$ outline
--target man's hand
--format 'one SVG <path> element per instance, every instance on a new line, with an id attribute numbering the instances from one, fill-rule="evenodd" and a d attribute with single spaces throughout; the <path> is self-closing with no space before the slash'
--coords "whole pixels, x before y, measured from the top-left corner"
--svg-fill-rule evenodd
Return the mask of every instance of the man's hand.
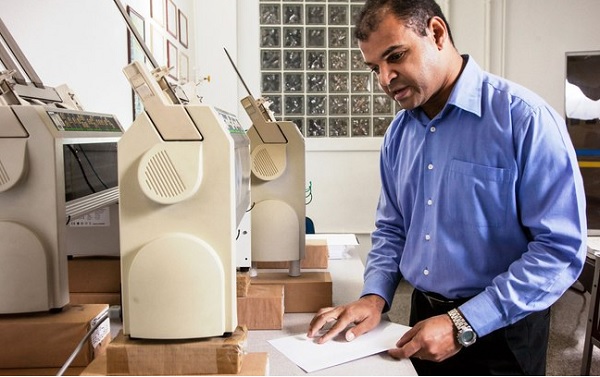
<path id="1" fill-rule="evenodd" d="M 456 339 L 453 322 L 448 315 L 442 314 L 419 322 L 407 332 L 402 337 L 396 344 L 397 348 L 388 350 L 388 354 L 397 359 L 413 357 L 420 359 L 434 361 L 442 361 L 458 353 L 461 347 Z"/>
<path id="2" fill-rule="evenodd" d="M 386 302 L 380 296 L 374 295 L 367 295 L 352 303 L 345 305 L 332 308 L 324 308 L 319 311 L 312 320 L 310 324 L 307 336 L 311 338 L 319 336 L 319 332 L 326 325 L 332 322 L 336 323 L 317 339 L 317 343 L 322 344 L 335 337 L 350 325 L 357 325 L 345 332 L 345 337 L 347 341 L 351 341 L 355 338 L 371 330 L 377 326 L 381 319 L 381 314 Z"/>

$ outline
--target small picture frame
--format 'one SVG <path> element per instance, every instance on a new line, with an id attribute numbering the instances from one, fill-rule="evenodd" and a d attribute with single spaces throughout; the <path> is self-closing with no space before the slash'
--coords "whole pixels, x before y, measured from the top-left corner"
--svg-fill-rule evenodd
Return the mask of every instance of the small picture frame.
<path id="1" fill-rule="evenodd" d="M 167 66 L 169 69 L 169 76 L 176 80 L 178 79 L 178 50 L 174 43 L 167 39 Z"/>
<path id="2" fill-rule="evenodd" d="M 174 0 L 166 0 L 166 29 L 173 37 L 177 38 L 178 29 L 177 26 L 178 10 Z"/>
<path id="3" fill-rule="evenodd" d="M 179 82 L 180 84 L 184 84 L 188 82 L 189 80 L 189 60 L 188 56 L 184 53 L 180 51 L 179 58 Z"/>
<path id="4" fill-rule="evenodd" d="M 188 19 L 187 17 L 180 9 L 178 13 L 179 36 L 179 40 L 182 46 L 186 48 L 188 48 Z"/>
<path id="5" fill-rule="evenodd" d="M 165 4 L 164 0 L 150 0 L 151 2 L 151 6 L 150 10 L 151 14 L 151 18 L 160 26 L 164 26 L 165 10 Z"/>
<path id="6" fill-rule="evenodd" d="M 135 60 L 145 61 L 145 56 L 142 48 L 131 31 L 127 30 L 128 50 L 128 59 L 129 63 Z M 142 38 L 145 41 L 145 21 L 143 17 L 131 7 L 127 5 L 127 13 L 131 20 L 133 25 Z"/>
<path id="7" fill-rule="evenodd" d="M 165 55 L 166 57 L 165 48 L 165 39 L 162 32 L 160 28 L 150 24 L 150 32 L 151 44 L 150 42 L 151 51 L 159 66 L 164 66 L 166 63 Z"/>

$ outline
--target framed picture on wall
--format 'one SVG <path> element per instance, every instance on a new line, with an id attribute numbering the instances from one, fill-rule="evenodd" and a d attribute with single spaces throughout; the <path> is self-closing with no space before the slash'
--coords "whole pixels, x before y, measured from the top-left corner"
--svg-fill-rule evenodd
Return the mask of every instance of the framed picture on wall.
<path id="1" fill-rule="evenodd" d="M 166 65 L 165 52 L 165 39 L 162 32 L 160 28 L 153 25 L 149 25 L 150 27 L 150 33 L 149 33 L 151 40 L 150 45 L 151 51 L 159 66 L 163 66 Z"/>
<path id="2" fill-rule="evenodd" d="M 178 78 L 178 51 L 176 46 L 169 40 L 167 40 L 167 66 L 169 69 L 169 76 L 177 80 Z"/>
<path id="3" fill-rule="evenodd" d="M 180 84 L 184 84 L 188 82 L 189 80 L 189 60 L 188 56 L 184 53 L 182 51 L 179 56 L 179 82 Z"/>
<path id="4" fill-rule="evenodd" d="M 128 62 L 139 61 L 145 64 L 146 60 L 146 57 L 142 48 L 133 34 L 127 29 L 128 57 Z M 144 41 L 145 37 L 145 21 L 143 17 L 131 7 L 127 5 L 127 12 L 135 28 Z M 133 118 L 134 120 L 143 110 L 143 105 L 141 100 L 137 94 L 132 90 Z"/>
<path id="5" fill-rule="evenodd" d="M 152 19 L 156 21 L 160 26 L 164 26 L 165 11 L 164 9 L 165 5 L 164 0 L 150 0 L 151 2 L 151 8 L 150 10 Z"/>
<path id="6" fill-rule="evenodd" d="M 133 34 L 127 29 L 128 51 L 128 61 L 131 62 L 135 60 L 145 61 L 145 56 L 142 48 L 138 42 Z M 127 5 L 127 12 L 135 28 L 142 38 L 145 39 L 145 21 L 143 17 L 131 7 Z"/>
<path id="7" fill-rule="evenodd" d="M 177 39 L 177 24 L 178 12 L 177 7 L 174 0 L 166 0 L 166 28 L 169 33 Z"/>
<path id="8" fill-rule="evenodd" d="M 578 162 L 583 179 L 586 202 L 586 208 L 588 235 L 600 236 L 600 74 L 600 51 L 583 51 L 579 52 L 566 52 L 565 102 L 565 115 L 568 132 L 577 153 Z"/>
<path id="9" fill-rule="evenodd" d="M 179 19 L 178 18 L 179 29 L 179 40 L 182 45 L 186 48 L 188 47 L 188 19 L 187 17 L 180 9 L 178 15 Z"/>

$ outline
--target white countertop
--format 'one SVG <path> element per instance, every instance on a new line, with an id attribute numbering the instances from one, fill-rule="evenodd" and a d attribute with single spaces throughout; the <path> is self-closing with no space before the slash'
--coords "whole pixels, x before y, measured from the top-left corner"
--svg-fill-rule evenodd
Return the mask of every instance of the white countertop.
<path id="1" fill-rule="evenodd" d="M 315 313 L 285 313 L 283 320 L 283 330 L 249 330 L 247 352 L 267 352 L 269 356 L 269 367 L 270 375 L 282 376 L 287 375 L 352 375 L 357 376 L 362 375 L 366 376 L 385 375 L 418 375 L 409 359 L 399 360 L 393 359 L 384 352 L 333 367 L 313 372 L 307 373 L 291 361 L 268 342 L 270 340 L 307 332 L 309 324 Z M 328 270 L 332 275 L 333 305 L 344 304 L 355 300 L 359 297 L 362 289 L 364 267 L 356 253 L 350 252 L 350 258 L 329 260 Z"/>

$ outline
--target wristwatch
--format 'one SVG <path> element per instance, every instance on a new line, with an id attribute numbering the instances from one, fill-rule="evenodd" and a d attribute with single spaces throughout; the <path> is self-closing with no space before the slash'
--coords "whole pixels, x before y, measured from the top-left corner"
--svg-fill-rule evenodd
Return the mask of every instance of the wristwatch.
<path id="1" fill-rule="evenodd" d="M 462 315 L 457 309 L 453 309 L 448 312 L 448 314 L 457 330 L 457 340 L 462 346 L 467 347 L 475 343 L 477 339 L 477 336 L 475 332 Z"/>

